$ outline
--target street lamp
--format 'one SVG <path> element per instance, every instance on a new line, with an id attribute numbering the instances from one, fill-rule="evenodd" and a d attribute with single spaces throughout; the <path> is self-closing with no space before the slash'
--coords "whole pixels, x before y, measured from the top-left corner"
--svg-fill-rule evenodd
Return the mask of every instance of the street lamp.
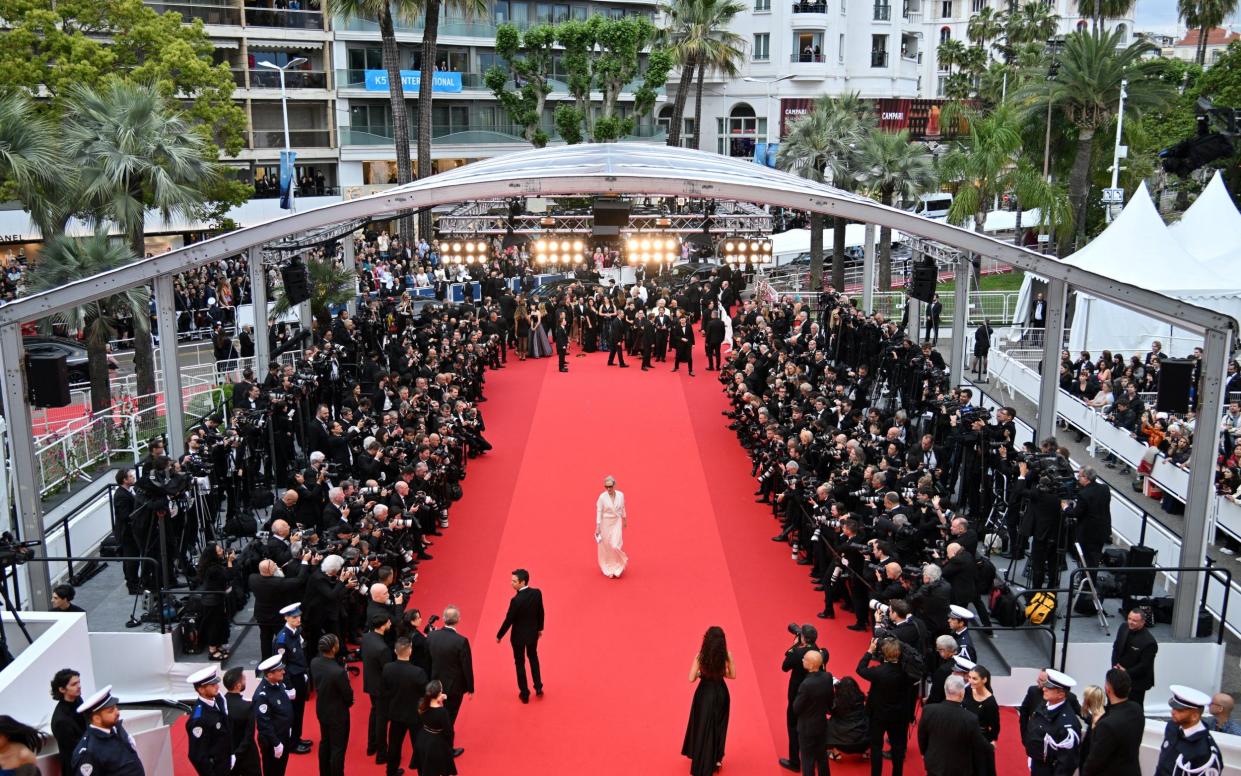
<path id="1" fill-rule="evenodd" d="M 286 151 L 290 149 L 290 141 L 287 112 L 287 99 L 285 81 L 285 74 L 287 70 L 304 65 L 308 60 L 304 57 L 295 57 L 284 65 L 280 66 L 268 61 L 258 62 L 259 66 L 279 72 L 281 98 L 284 136 L 284 147 Z"/>
<path id="2" fill-rule="evenodd" d="M 288 174 L 287 198 L 283 185 L 281 189 L 280 208 L 294 211 L 296 183 L 295 164 L 295 155 L 291 148 L 288 120 L 285 76 L 286 70 L 300 66 L 309 61 L 304 57 L 295 57 L 282 66 L 266 61 L 258 62 L 259 66 L 279 72 L 283 124 L 284 148 L 281 154 L 281 176 Z M 305 331 L 311 331 L 311 311 L 308 299 L 297 306 L 301 328 Z"/>
<path id="3" fill-rule="evenodd" d="M 754 83 L 761 83 L 765 85 L 766 89 L 765 113 L 767 124 L 767 142 L 769 145 L 772 141 L 772 134 L 770 110 L 771 92 L 771 87 L 773 84 L 793 78 L 793 74 L 783 76 L 772 79 L 761 79 L 750 76 L 743 77 L 743 81 Z"/>

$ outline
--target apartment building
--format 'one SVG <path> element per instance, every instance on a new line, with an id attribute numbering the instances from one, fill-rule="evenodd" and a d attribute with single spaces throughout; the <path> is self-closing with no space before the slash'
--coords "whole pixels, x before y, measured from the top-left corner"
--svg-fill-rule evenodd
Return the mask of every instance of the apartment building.
<path id="1" fill-rule="evenodd" d="M 935 50 L 944 39 L 967 41 L 968 20 L 985 7 L 1008 8 L 1008 0 L 750 0 L 750 6 L 737 19 L 732 30 L 746 39 L 748 47 L 738 78 L 729 79 L 708 75 L 704 87 L 702 148 L 731 156 L 770 160 L 789 123 L 805 112 L 816 97 L 853 92 L 877 101 L 882 126 L 891 130 L 908 129 L 916 139 L 938 139 L 938 114 L 948 73 L 939 64 Z M 1091 24 L 1077 12 L 1076 0 L 1047 0 L 1060 19 L 1060 32 L 1064 34 Z M 685 145 L 695 145 L 694 94 L 687 101 L 684 131 Z M 1107 27 L 1121 26 L 1125 45 L 1133 38 L 1133 19 L 1108 20 Z M 659 121 L 666 127 L 671 118 L 672 107 L 656 108 Z M 674 99 L 676 83 L 670 78 L 669 100 Z"/>

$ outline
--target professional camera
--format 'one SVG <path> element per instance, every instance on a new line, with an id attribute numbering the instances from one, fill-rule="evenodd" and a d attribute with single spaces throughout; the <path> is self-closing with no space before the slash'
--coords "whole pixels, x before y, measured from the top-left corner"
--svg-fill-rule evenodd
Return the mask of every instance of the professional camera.
<path id="1" fill-rule="evenodd" d="M 968 425 L 980 420 L 984 422 L 988 422 L 992 419 L 992 414 L 990 410 L 983 408 L 972 408 L 969 410 L 961 413 L 960 418 L 961 423 Z"/>

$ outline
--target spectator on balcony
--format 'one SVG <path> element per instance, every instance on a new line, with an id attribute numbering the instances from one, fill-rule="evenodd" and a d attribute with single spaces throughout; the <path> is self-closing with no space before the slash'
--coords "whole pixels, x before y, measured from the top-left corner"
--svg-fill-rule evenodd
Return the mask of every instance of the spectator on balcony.
<path id="1" fill-rule="evenodd" d="M 808 43 L 802 50 L 800 61 L 803 62 L 811 62 L 814 55 L 814 48 Z"/>

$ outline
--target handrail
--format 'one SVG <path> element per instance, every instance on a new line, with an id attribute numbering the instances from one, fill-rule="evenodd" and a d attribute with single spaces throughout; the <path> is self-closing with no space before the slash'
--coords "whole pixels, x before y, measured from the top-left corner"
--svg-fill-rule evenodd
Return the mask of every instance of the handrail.
<path id="1" fill-rule="evenodd" d="M 1057 644 L 1057 640 L 1054 629 L 1051 625 L 1041 625 L 1029 623 L 1017 626 L 1000 626 L 996 625 L 986 626 L 978 626 L 974 629 L 982 634 L 998 631 L 1017 632 L 1026 632 L 1034 630 L 1042 631 L 1047 633 L 1051 640 L 1050 644 L 1049 659 L 1045 665 L 1049 666 L 1054 663 Z"/>

